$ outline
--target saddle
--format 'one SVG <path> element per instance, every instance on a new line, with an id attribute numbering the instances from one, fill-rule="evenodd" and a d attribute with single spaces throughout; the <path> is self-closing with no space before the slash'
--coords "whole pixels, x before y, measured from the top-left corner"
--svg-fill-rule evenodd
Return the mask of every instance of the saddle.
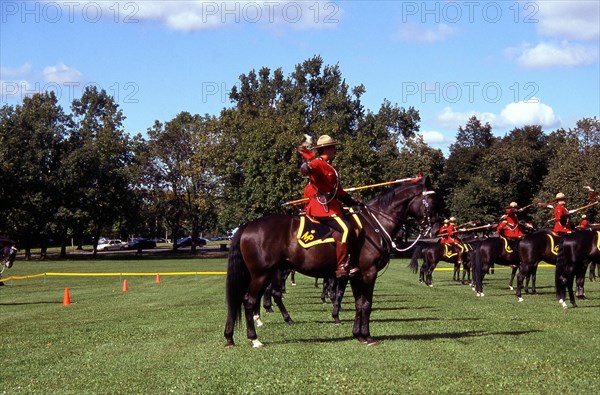
<path id="1" fill-rule="evenodd" d="M 336 240 L 333 236 L 333 231 L 330 227 L 307 215 L 304 214 L 299 217 L 300 222 L 297 233 L 297 237 L 298 242 L 303 248 L 307 249 L 316 245 L 331 243 L 335 244 Z M 351 207 L 349 210 L 350 215 L 348 217 L 353 226 L 354 230 L 358 236 L 363 226 L 356 212 Z"/>

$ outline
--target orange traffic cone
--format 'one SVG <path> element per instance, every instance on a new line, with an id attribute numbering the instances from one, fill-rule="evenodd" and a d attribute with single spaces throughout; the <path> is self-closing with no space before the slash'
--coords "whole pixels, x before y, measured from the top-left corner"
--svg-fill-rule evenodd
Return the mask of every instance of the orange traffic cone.
<path id="1" fill-rule="evenodd" d="M 161 281 L 160 274 L 157 273 L 155 282 L 158 283 L 162 282 Z"/>
<path id="2" fill-rule="evenodd" d="M 64 291 L 63 301 L 63 305 L 70 305 L 71 303 L 70 299 L 69 288 L 65 288 Z"/>
<path id="3" fill-rule="evenodd" d="M 128 283 L 126 279 L 123 281 L 123 285 L 122 290 L 123 292 L 127 292 L 128 290 Z"/>

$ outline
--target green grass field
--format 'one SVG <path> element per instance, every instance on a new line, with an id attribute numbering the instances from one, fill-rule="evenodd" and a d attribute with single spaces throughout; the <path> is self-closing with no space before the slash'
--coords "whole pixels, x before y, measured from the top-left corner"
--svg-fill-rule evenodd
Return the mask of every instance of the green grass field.
<path id="1" fill-rule="evenodd" d="M 578 308 L 563 310 L 554 298 L 553 268 L 539 268 L 537 295 L 525 296 L 525 303 L 517 303 L 514 292 L 507 289 L 510 271 L 502 268 L 486 278 L 486 297 L 477 299 L 469 287 L 451 282 L 452 271 L 435 271 L 433 289 L 420 285 L 416 276 L 406 268 L 406 260 L 394 260 L 377 281 L 371 331 L 380 343 L 370 348 L 352 339 L 353 304 L 348 293 L 342 313 L 343 325 L 337 326 L 330 321 L 331 306 L 322 304 L 312 279 L 298 274 L 296 287 L 289 286 L 284 300 L 297 325 L 287 326 L 278 313 L 262 315 L 266 325 L 257 331 L 265 347 L 253 350 L 246 339 L 244 325 L 235 331 L 236 348 L 225 349 L 223 332 L 226 315 L 223 275 L 167 275 L 171 272 L 225 271 L 226 259 L 181 258 L 160 260 L 143 257 L 139 260 L 17 261 L 14 267 L 5 271 L 3 277 L 58 272 L 130 272 L 161 273 L 161 283 L 156 283 L 155 275 L 97 276 L 80 277 L 52 276 L 10 281 L 0 291 L 1 362 L 0 394 L 127 394 L 474 394 L 588 394 L 600 392 L 600 284 L 585 282 L 588 300 L 580 301 Z M 68 286 L 72 304 L 63 307 L 63 292 Z M 128 279 L 129 292 L 122 292 L 122 281 Z"/>

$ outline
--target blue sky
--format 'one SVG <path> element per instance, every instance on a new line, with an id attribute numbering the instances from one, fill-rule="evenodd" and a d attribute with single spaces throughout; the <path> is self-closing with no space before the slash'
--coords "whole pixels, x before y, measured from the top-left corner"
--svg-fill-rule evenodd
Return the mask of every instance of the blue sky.
<path id="1" fill-rule="evenodd" d="M 541 124 L 545 131 L 573 127 L 581 117 L 600 117 L 600 6 L 598 1 L 169 1 L 4 1 L 0 2 L 0 104 L 18 105 L 24 96 L 47 89 L 55 90 L 67 112 L 72 99 L 80 97 L 84 86 L 94 84 L 113 94 L 127 118 L 124 123 L 127 133 L 145 132 L 156 121 L 169 121 L 181 111 L 217 115 L 223 107 L 230 107 L 226 96 L 241 74 L 264 67 L 281 68 L 287 77 L 296 64 L 319 54 L 328 65 L 338 64 L 349 86 L 365 85 L 364 106 L 375 113 L 385 99 L 404 108 L 415 107 L 421 115 L 421 131 L 429 145 L 446 150 L 471 115 L 491 124 L 497 136 L 527 124 Z"/>

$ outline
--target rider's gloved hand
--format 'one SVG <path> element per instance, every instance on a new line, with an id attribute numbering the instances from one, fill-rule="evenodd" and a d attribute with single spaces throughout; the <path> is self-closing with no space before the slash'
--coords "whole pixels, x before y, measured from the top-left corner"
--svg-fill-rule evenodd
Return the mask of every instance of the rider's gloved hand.
<path id="1" fill-rule="evenodd" d="M 309 163 L 305 162 L 301 165 L 300 170 L 300 171 L 303 176 L 307 176 L 311 173 L 310 172 L 312 169 Z"/>

